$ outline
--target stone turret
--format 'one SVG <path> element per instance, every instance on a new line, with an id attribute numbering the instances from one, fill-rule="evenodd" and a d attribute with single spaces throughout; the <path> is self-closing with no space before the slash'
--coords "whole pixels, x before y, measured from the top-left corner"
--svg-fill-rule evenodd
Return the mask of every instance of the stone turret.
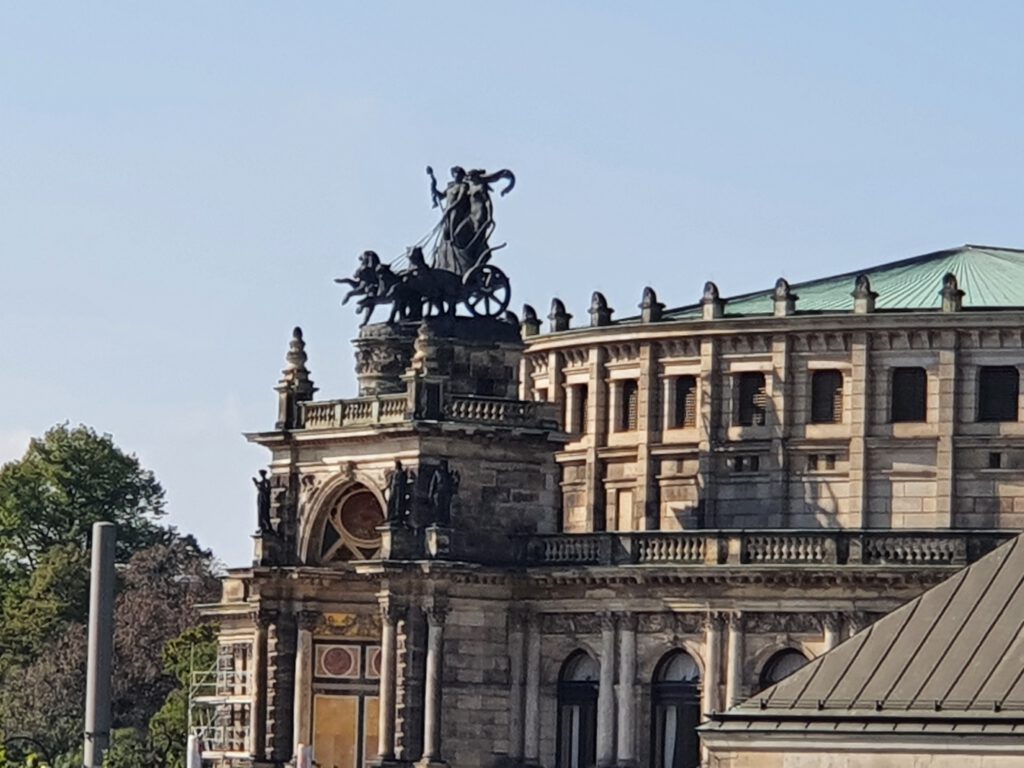
<path id="1" fill-rule="evenodd" d="M 306 366 L 307 358 L 302 329 L 295 326 L 286 356 L 286 366 L 282 371 L 282 377 L 275 388 L 279 395 L 278 417 L 275 425 L 277 429 L 291 429 L 297 425 L 297 403 L 310 401 L 317 390 L 310 376 L 310 372 Z"/>

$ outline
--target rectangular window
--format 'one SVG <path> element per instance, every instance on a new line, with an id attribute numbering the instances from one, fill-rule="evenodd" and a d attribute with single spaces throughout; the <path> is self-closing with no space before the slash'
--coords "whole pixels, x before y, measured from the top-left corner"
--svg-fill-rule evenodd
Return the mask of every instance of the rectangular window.
<path id="1" fill-rule="evenodd" d="M 732 458 L 732 469 L 734 473 L 743 473 L 758 472 L 760 468 L 759 455 L 738 455 Z"/>
<path id="2" fill-rule="evenodd" d="M 893 369 L 892 381 L 891 419 L 893 423 L 910 422 L 921 422 L 926 421 L 927 402 L 927 374 L 924 368 L 916 367 L 902 367 Z"/>
<path id="3" fill-rule="evenodd" d="M 980 368 L 978 382 L 977 421 L 982 422 L 1018 421 L 1019 375 L 1018 368 L 1011 366 L 990 366 Z"/>
<path id="4" fill-rule="evenodd" d="M 736 416 L 738 424 L 745 426 L 760 426 L 766 424 L 767 397 L 764 374 L 759 372 L 746 372 L 738 375 L 734 380 L 737 396 L 737 403 Z"/>
<path id="5" fill-rule="evenodd" d="M 579 435 L 587 434 L 588 428 L 588 393 L 589 387 L 585 384 L 571 385 L 572 417 L 572 421 L 569 427 L 571 433 Z"/>
<path id="6" fill-rule="evenodd" d="M 673 382 L 673 396 L 672 427 L 692 427 L 696 425 L 697 395 L 696 377 L 691 375 L 676 377 Z"/>
<path id="7" fill-rule="evenodd" d="M 637 429 L 638 421 L 638 383 L 633 380 L 621 381 L 619 392 L 620 397 L 618 427 L 619 431 L 632 431 Z"/>
<path id="8" fill-rule="evenodd" d="M 812 423 L 841 423 L 843 414 L 843 374 L 837 370 L 819 370 L 812 373 L 811 419 Z"/>

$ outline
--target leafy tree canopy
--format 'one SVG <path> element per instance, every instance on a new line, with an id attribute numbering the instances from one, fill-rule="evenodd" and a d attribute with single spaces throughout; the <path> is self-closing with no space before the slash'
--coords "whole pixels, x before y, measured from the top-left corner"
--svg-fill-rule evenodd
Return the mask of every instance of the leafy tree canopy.
<path id="1" fill-rule="evenodd" d="M 23 457 L 0 468 L 0 560 L 8 569 L 14 564 L 33 566 L 53 546 L 71 544 L 87 550 L 93 523 L 106 520 L 116 524 L 119 559 L 125 560 L 135 551 L 168 539 L 174 531 L 159 526 L 156 521 L 165 514 L 165 492 L 151 472 L 143 468 L 137 458 L 120 450 L 109 435 L 101 435 L 87 426 L 70 427 L 64 423 L 51 428 L 41 439 L 33 439 Z"/>

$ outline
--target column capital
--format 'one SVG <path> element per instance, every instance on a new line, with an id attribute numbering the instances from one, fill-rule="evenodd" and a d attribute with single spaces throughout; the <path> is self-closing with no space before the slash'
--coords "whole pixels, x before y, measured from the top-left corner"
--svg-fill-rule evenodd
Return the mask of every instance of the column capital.
<path id="1" fill-rule="evenodd" d="M 321 612 L 308 609 L 303 609 L 296 612 L 295 616 L 298 629 L 304 631 L 312 631 L 321 625 L 322 621 L 322 616 Z"/>
<path id="2" fill-rule="evenodd" d="M 738 632 L 743 630 L 745 625 L 744 614 L 740 611 L 730 611 L 727 616 L 727 620 L 730 631 Z"/>
<path id="3" fill-rule="evenodd" d="M 528 616 L 529 612 L 523 605 L 514 604 L 509 607 L 508 614 L 508 619 L 510 631 L 523 631 L 528 621 Z"/>
<path id="4" fill-rule="evenodd" d="M 379 607 L 382 622 L 392 625 L 396 624 L 403 616 L 405 607 L 390 596 L 383 596 L 379 598 Z"/>
<path id="5" fill-rule="evenodd" d="M 842 630 L 843 622 L 843 615 L 838 612 L 827 612 L 821 618 L 822 626 L 827 631 L 838 633 Z"/>
<path id="6" fill-rule="evenodd" d="M 603 611 L 598 614 L 600 625 L 602 632 L 613 631 L 616 629 L 617 620 L 617 615 L 610 611 Z"/>
<path id="7" fill-rule="evenodd" d="M 617 612 L 615 615 L 619 629 L 625 631 L 636 631 L 638 620 L 637 614 L 630 612 Z"/>
<path id="8" fill-rule="evenodd" d="M 720 611 L 714 611 L 708 610 L 703 617 L 703 626 L 706 631 L 721 631 L 725 625 L 726 619 L 724 612 Z"/>
<path id="9" fill-rule="evenodd" d="M 443 627 L 450 609 L 446 603 L 440 602 L 435 602 L 424 607 L 424 611 L 429 626 L 434 627 Z"/>
<path id="10" fill-rule="evenodd" d="M 271 610 L 258 608 L 255 608 L 250 611 L 249 616 L 254 625 L 259 629 L 264 630 L 268 629 L 272 624 L 276 623 L 279 617 L 279 612 L 275 610 Z"/>

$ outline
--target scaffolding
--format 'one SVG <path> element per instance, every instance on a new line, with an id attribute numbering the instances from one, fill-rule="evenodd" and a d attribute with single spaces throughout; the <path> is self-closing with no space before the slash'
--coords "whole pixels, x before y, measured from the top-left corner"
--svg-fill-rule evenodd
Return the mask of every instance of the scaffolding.
<path id="1" fill-rule="evenodd" d="M 219 647 L 216 662 L 212 668 L 197 669 L 193 666 L 190 675 L 188 718 L 188 733 L 198 739 L 204 768 L 238 768 L 251 765 L 252 745 L 252 706 L 255 679 L 251 668 L 252 650 L 251 641 L 223 643 Z"/>

